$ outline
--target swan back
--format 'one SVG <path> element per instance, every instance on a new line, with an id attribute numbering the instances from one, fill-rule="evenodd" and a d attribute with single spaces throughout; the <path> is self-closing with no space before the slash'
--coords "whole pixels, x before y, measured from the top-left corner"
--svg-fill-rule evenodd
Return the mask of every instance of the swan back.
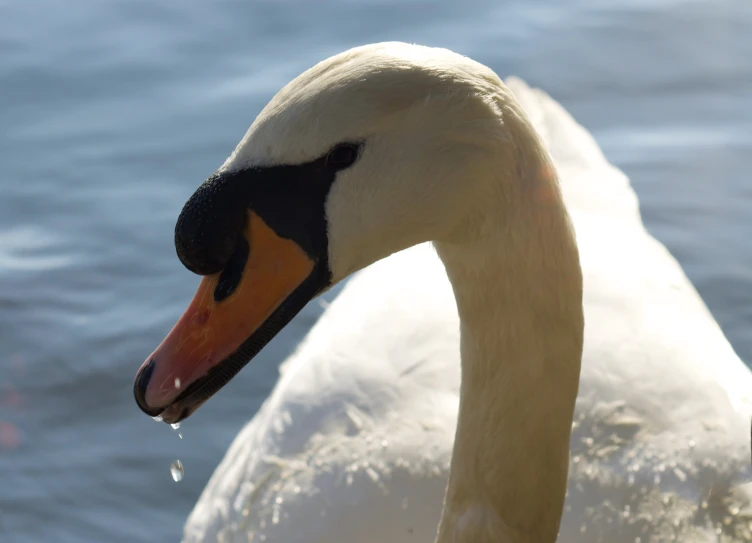
<path id="1" fill-rule="evenodd" d="M 739 513 L 752 495 L 749 485 L 738 487 L 751 481 L 749 423 L 752 416 L 752 374 L 740 360 L 674 257 L 643 228 L 637 198 L 625 175 L 606 160 L 591 135 L 543 91 L 529 88 L 524 82 L 513 77 L 506 82 L 519 99 L 553 157 L 562 180 L 562 192 L 575 225 L 583 268 L 586 342 L 571 449 L 570 489 L 561 534 L 574 538 L 585 528 L 595 532 L 592 537 L 610 533 L 602 524 L 613 521 L 631 525 L 624 535 L 663 526 L 663 537 L 692 541 L 714 540 L 716 529 L 741 536 L 749 533 L 744 514 Z M 591 525 L 581 521 L 589 516 L 599 520 Z M 636 499 L 635 489 L 645 494 Z"/>

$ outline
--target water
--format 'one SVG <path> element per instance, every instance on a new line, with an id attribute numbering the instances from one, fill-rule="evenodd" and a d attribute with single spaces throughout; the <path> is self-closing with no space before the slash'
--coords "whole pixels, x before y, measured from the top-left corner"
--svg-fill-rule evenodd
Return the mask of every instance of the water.
<path id="1" fill-rule="evenodd" d="M 324 304 L 312 304 L 219 394 L 183 425 L 191 428 L 182 441 L 164 424 L 154 424 L 138 411 L 131 395 L 132 379 L 140 363 L 163 338 L 187 304 L 199 281 L 179 264 L 172 245 L 173 224 L 186 198 L 227 156 L 264 103 L 285 82 L 320 59 L 359 43 L 396 39 L 446 46 L 476 58 L 504 75 L 515 73 L 553 93 L 597 138 L 608 157 L 633 179 L 648 228 L 679 258 L 743 360 L 752 361 L 752 236 L 750 165 L 752 154 L 752 4 L 747 0 L 630 0 L 425 2 L 396 0 L 359 2 L 144 0 L 0 2 L 0 442 L 0 542 L 125 542 L 176 541 L 186 515 L 236 432 L 253 414 L 277 379 L 277 366 L 322 312 Z M 189 471 L 178 486 L 166 474 L 166 467 L 178 454 Z"/>
<path id="2" fill-rule="evenodd" d="M 175 482 L 179 482 L 183 479 L 184 473 L 184 467 L 181 461 L 178 459 L 173 462 L 170 467 L 170 472 L 172 477 Z"/>

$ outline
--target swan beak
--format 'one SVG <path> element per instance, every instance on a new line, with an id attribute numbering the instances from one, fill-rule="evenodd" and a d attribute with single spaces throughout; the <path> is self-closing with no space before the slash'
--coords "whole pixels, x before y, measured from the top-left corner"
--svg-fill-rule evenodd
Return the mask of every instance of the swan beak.
<path id="1" fill-rule="evenodd" d="M 203 278 L 192 301 L 173 329 L 139 369 L 134 384 L 134 395 L 141 410 L 152 416 L 160 415 L 168 423 L 177 422 L 187 417 L 225 384 L 320 290 L 316 264 L 296 242 L 281 237 L 256 214 L 249 211 L 249 219 L 239 247 L 223 271 Z"/>

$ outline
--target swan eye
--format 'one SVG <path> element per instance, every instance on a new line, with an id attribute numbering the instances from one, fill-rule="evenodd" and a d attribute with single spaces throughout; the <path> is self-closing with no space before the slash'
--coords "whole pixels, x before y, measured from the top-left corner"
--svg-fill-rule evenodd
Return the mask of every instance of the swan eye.
<path id="1" fill-rule="evenodd" d="M 340 144 L 330 151 L 326 158 L 326 162 L 327 166 L 337 170 L 346 169 L 356 162 L 359 154 L 359 146 L 355 144 Z"/>

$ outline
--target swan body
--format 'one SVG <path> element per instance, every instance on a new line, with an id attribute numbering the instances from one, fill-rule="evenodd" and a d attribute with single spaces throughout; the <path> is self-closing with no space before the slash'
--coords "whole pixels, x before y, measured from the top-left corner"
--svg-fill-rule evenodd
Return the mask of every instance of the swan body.
<path id="1" fill-rule="evenodd" d="M 752 537 L 749 479 L 749 422 L 752 415 L 752 374 L 741 362 L 676 261 L 643 227 L 636 197 L 624 175 L 606 161 L 592 137 L 551 98 L 513 78 L 506 81 L 554 160 L 565 205 L 574 224 L 583 278 L 584 338 L 579 388 L 570 435 L 562 434 L 571 451 L 564 509 L 557 541 L 563 542 L 744 541 Z M 185 543 L 215 541 L 328 543 L 427 542 L 435 540 L 448 483 L 447 503 L 452 501 L 453 453 L 461 392 L 461 304 L 436 250 L 450 269 L 444 249 L 421 243 L 360 270 L 345 286 L 282 369 L 279 381 L 258 413 L 237 436 L 188 519 L 184 533 Z M 507 453 L 492 460 L 502 465 L 517 457 L 518 478 L 512 473 L 491 488 L 516 489 L 521 509 L 535 506 L 524 486 L 529 483 L 542 503 L 549 499 L 544 480 L 525 470 L 524 457 L 541 454 L 525 436 L 524 419 L 514 433 L 484 438 L 504 441 Z M 451 531 L 439 530 L 442 541 L 470 541 L 473 534 L 497 534 L 498 541 L 535 541 L 507 534 L 494 510 L 481 499 L 473 499 L 451 517 Z M 420 56 L 422 49 L 397 44 L 376 46 L 360 54 L 379 55 L 385 49 Z M 416 62 L 455 62 L 454 57 L 438 54 Z M 249 160 L 241 144 L 227 164 Z M 386 257 L 396 247 L 377 249 Z M 268 153 L 282 153 L 270 143 Z M 551 494 L 558 494 L 554 475 Z M 515 394 L 509 387 L 498 394 Z M 522 394 L 536 397 L 533 388 Z"/>

